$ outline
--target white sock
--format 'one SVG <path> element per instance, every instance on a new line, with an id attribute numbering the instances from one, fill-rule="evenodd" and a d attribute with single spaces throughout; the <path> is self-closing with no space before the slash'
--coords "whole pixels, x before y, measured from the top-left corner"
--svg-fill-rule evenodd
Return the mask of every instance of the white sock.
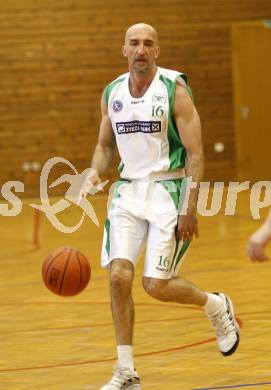
<path id="1" fill-rule="evenodd" d="M 131 368 L 129 369 L 134 370 L 133 355 L 133 346 L 131 345 L 118 345 L 117 348 L 118 362 L 119 366 L 124 367 Z"/>
<path id="2" fill-rule="evenodd" d="M 204 310 L 209 313 L 213 313 L 217 311 L 221 308 L 222 308 L 223 302 L 222 300 L 218 295 L 210 293 L 206 293 L 207 295 L 207 302 L 204 306 Z"/>

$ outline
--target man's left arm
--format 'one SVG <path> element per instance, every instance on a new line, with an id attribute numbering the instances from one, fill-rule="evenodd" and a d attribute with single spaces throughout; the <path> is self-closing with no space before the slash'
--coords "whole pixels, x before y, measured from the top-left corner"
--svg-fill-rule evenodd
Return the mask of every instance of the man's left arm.
<path id="1" fill-rule="evenodd" d="M 248 255 L 252 261 L 260 261 L 258 262 L 269 260 L 268 256 L 265 254 L 264 249 L 268 242 L 271 241 L 271 210 L 265 221 L 261 227 L 249 238 L 247 251 Z"/>
<path id="2" fill-rule="evenodd" d="M 179 239 L 186 241 L 187 239 L 191 240 L 194 234 L 198 237 L 197 218 L 196 220 L 197 203 L 200 181 L 202 179 L 204 166 L 204 159 L 202 143 L 200 118 L 194 105 L 187 89 L 177 83 L 176 89 L 174 107 L 174 116 L 180 137 L 181 141 L 187 152 L 186 176 L 191 178 L 193 183 L 196 183 L 196 188 L 191 188 L 188 203 L 187 214 L 178 216 L 178 233 Z"/>

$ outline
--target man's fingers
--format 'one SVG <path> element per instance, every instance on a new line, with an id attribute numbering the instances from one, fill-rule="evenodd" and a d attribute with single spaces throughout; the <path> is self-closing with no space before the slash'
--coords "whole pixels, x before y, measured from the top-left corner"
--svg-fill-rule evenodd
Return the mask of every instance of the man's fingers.
<path id="1" fill-rule="evenodd" d="M 178 232 L 178 236 L 179 240 L 180 240 L 184 242 L 186 242 L 188 240 L 192 240 L 193 238 L 193 232 L 188 230 L 179 230 Z"/>
<path id="2" fill-rule="evenodd" d="M 183 235 L 183 242 L 187 241 L 189 239 L 190 235 L 190 233 L 188 232 L 184 232 Z"/>
<path id="3" fill-rule="evenodd" d="M 188 240 L 192 241 L 194 234 L 197 238 L 198 236 L 198 230 L 197 226 L 193 226 L 195 227 L 188 228 L 184 227 L 185 228 L 179 228 L 178 231 L 178 239 L 183 241 L 184 242 Z"/>
<path id="4" fill-rule="evenodd" d="M 76 204 L 79 205 L 83 198 L 84 198 L 89 194 L 93 195 L 100 191 L 104 191 L 104 188 L 109 181 L 110 180 L 107 180 L 103 182 L 102 181 L 99 176 L 89 176 L 84 182 L 77 198 Z"/>
<path id="5" fill-rule="evenodd" d="M 180 241 L 184 241 L 185 237 L 185 235 L 184 231 L 180 231 L 179 229 L 178 234 L 178 238 Z"/>
<path id="6" fill-rule="evenodd" d="M 268 259 L 268 258 L 263 251 L 262 248 L 258 248 L 258 251 L 255 253 L 254 257 L 255 261 L 267 261 Z"/>
<path id="7" fill-rule="evenodd" d="M 264 248 L 263 245 L 253 242 L 249 242 L 247 252 L 250 259 L 255 262 L 268 261 L 269 259 L 264 252 Z"/>

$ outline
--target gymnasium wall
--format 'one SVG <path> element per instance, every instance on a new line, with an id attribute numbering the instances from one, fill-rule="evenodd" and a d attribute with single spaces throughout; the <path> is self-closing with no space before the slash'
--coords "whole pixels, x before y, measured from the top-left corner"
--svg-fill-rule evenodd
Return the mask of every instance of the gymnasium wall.
<path id="1" fill-rule="evenodd" d="M 214 180 L 227 180 L 235 178 L 235 158 L 233 116 L 231 54 L 231 25 L 236 21 L 263 19 L 271 17 L 271 0 L 170 0 L 166 1 L 148 0 L 93 1 L 89 0 L 12 0 L 6 1 L 0 0 L 0 160 L 0 185 L 9 180 L 22 180 L 25 184 L 25 195 L 38 195 L 40 168 L 50 157 L 61 156 L 71 161 L 79 171 L 87 167 L 96 142 L 100 116 L 100 95 L 105 85 L 121 73 L 126 72 L 126 61 L 121 54 L 124 33 L 129 25 L 141 21 L 153 24 L 160 34 L 161 55 L 159 65 L 180 70 L 188 74 L 198 110 L 202 120 L 206 161 L 205 179 Z M 214 142 L 224 142 L 225 152 L 218 154 L 214 150 Z M 60 164 L 55 168 L 54 176 L 58 175 L 63 168 Z M 106 177 L 114 177 L 113 166 Z"/>

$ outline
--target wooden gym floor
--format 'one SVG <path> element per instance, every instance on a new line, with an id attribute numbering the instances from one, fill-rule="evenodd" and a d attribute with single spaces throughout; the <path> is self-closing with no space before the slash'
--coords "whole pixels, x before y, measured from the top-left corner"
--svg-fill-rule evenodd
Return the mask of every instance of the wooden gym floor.
<path id="1" fill-rule="evenodd" d="M 80 230 L 71 235 L 61 233 L 51 226 L 46 217 L 42 215 L 41 226 L 40 248 L 35 249 L 31 243 L 33 226 L 33 211 L 26 200 L 21 214 L 15 218 L 1 217 L 0 290 L 1 321 L 0 388 L 11 390 L 77 390 L 98 389 L 109 379 L 115 359 L 115 343 L 109 303 L 107 272 L 100 268 L 99 261 L 102 227 L 98 228 L 89 220 L 85 220 Z M 200 238 L 194 242 L 181 271 L 186 278 L 208 291 L 223 291 L 229 293 L 235 305 L 236 314 L 242 325 L 241 343 L 237 352 L 231 357 L 225 358 L 218 351 L 212 328 L 200 309 L 192 307 L 161 303 L 148 297 L 141 286 L 142 261 L 137 265 L 134 289 L 136 308 L 135 343 L 136 367 L 140 374 L 143 390 L 184 390 L 193 389 L 244 388 L 263 389 L 271 387 L 271 305 L 270 301 L 271 291 L 270 281 L 271 267 L 270 263 L 254 264 L 246 258 L 246 244 L 248 235 L 259 226 L 261 222 L 250 219 L 248 205 L 248 198 L 244 196 L 238 207 L 238 214 L 233 217 L 218 216 L 199 218 Z M 92 265 L 92 279 L 86 290 L 76 297 L 66 298 L 55 296 L 44 287 L 41 277 L 41 263 L 51 249 L 63 245 L 77 247 L 89 257 Z M 102 224 L 105 214 L 106 199 L 104 195 L 97 195 L 91 200 Z M 63 220 L 71 224 L 79 222 L 80 210 L 73 205 L 68 211 L 64 212 Z"/>

